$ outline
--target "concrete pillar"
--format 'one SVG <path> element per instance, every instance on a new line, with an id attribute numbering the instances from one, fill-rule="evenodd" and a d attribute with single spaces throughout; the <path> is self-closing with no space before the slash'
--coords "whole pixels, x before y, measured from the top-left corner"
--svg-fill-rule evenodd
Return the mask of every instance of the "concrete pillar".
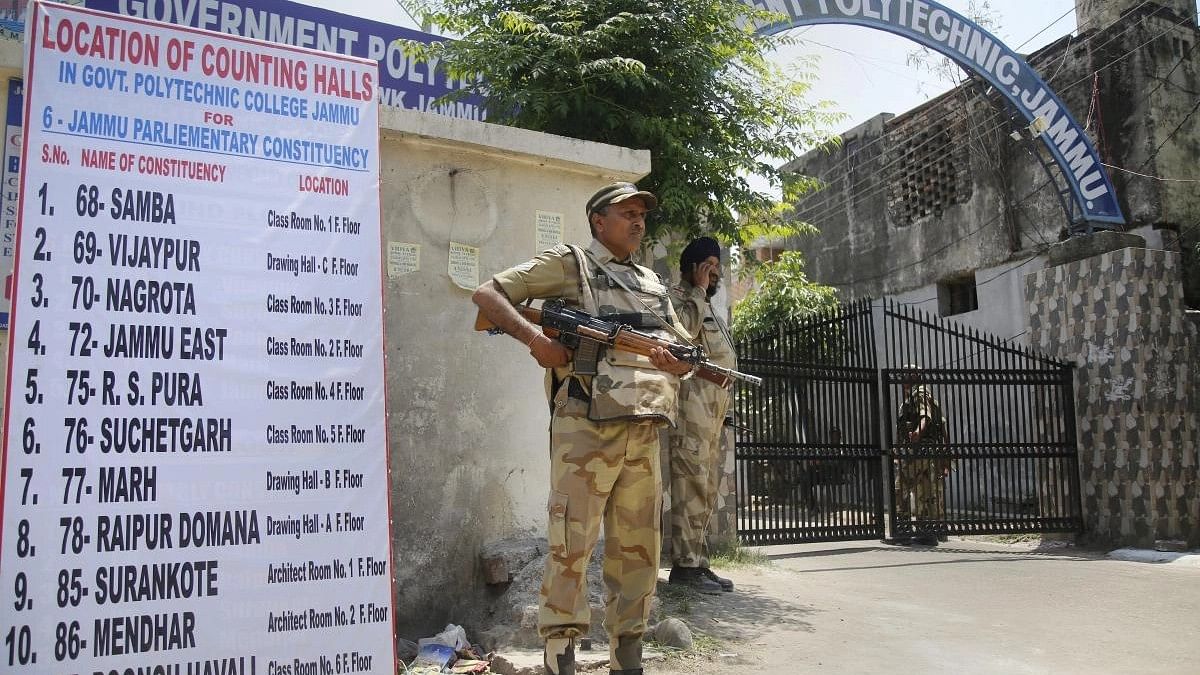
<path id="1" fill-rule="evenodd" d="M 1085 539 L 1098 544 L 1152 547 L 1156 540 L 1186 540 L 1191 547 L 1200 543 L 1200 348 L 1196 324 L 1188 319 L 1183 300 L 1178 253 L 1138 248 L 1105 251 L 1085 250 L 1078 259 L 1059 255 L 1058 264 L 1026 276 L 1026 294 L 1030 315 L 1031 346 L 1076 365 L 1074 381 Z"/>

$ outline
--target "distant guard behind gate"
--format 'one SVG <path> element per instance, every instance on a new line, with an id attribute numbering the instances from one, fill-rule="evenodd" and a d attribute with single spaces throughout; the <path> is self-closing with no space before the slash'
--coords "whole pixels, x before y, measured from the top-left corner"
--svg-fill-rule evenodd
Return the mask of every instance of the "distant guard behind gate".
<path id="1" fill-rule="evenodd" d="M 920 370 L 915 365 L 905 365 L 901 379 L 903 401 L 897 416 L 897 444 L 924 446 L 942 456 L 897 458 L 895 521 L 893 525 L 893 538 L 886 541 L 898 544 L 916 543 L 936 546 L 939 538 L 936 522 L 945 519 L 945 479 L 950 473 L 951 461 L 945 454 L 947 438 L 945 417 L 938 402 L 928 387 L 920 383 Z M 915 516 L 915 522 L 909 522 Z"/>

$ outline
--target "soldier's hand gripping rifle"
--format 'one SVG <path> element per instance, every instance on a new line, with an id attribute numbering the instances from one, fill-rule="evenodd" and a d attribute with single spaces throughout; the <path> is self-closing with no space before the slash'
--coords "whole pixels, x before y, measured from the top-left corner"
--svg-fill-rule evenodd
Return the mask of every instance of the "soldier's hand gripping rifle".
<path id="1" fill-rule="evenodd" d="M 649 357 L 651 349 L 657 347 L 666 348 L 674 357 L 696 365 L 696 376 L 725 387 L 733 379 L 756 385 L 761 385 L 761 378 L 720 366 L 708 360 L 702 348 L 678 343 L 636 330 L 628 326 L 603 320 L 567 306 L 560 300 L 547 300 L 540 309 L 522 305 L 516 308 L 523 317 L 541 327 L 547 336 L 556 339 L 569 349 L 580 351 L 596 350 L 608 348 Z M 477 317 L 474 330 L 498 334 L 504 332 L 480 313 Z"/>

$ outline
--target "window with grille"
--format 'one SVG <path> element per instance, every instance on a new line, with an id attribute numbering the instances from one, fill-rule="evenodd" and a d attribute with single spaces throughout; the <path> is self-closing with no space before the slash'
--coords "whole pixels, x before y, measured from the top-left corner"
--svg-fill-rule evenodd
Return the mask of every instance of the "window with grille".
<path id="1" fill-rule="evenodd" d="M 968 149 L 961 119 L 929 124 L 929 116 L 921 116 L 891 131 L 893 138 L 899 140 L 891 145 L 892 160 L 887 163 L 891 174 L 888 178 L 888 206 L 892 222 L 899 227 L 906 227 L 928 216 L 941 217 L 949 207 L 969 201 L 973 185 L 970 180 Z"/>

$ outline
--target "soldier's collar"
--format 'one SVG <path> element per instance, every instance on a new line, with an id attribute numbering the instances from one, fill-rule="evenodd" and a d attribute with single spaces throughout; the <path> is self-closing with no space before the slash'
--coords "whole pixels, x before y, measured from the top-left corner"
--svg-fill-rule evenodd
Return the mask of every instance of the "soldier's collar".
<path id="1" fill-rule="evenodd" d="M 597 239 L 593 238 L 588 247 L 587 250 L 595 260 L 604 264 L 613 263 L 627 265 L 635 265 L 632 255 L 622 260 L 616 258 L 608 248 Z"/>

